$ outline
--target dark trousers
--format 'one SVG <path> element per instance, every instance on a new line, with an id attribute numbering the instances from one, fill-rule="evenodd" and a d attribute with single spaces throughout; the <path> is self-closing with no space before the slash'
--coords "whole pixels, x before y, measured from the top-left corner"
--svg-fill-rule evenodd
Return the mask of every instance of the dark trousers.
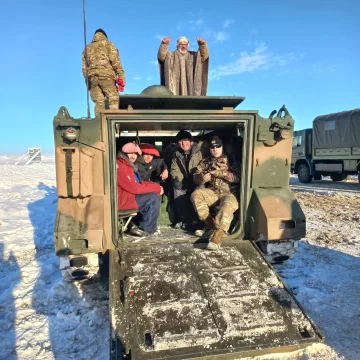
<path id="1" fill-rule="evenodd" d="M 191 193 L 191 191 L 187 190 L 178 189 L 174 189 L 174 205 L 177 222 L 182 222 L 186 223 L 191 224 L 192 222 L 197 220 L 197 215 L 190 199 Z"/>
<path id="2" fill-rule="evenodd" d="M 156 193 L 148 193 L 144 194 L 136 195 L 135 198 L 139 208 L 138 215 L 134 218 L 134 222 L 138 225 L 140 229 L 148 233 L 153 233 L 157 228 L 157 220 L 159 216 L 160 212 L 160 196 Z"/>

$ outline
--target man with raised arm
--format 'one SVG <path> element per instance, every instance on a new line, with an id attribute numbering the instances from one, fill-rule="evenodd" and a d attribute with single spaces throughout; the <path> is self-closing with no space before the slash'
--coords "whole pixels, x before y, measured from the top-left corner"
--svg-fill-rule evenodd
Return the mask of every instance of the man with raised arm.
<path id="1" fill-rule="evenodd" d="M 170 37 L 166 37 L 162 41 L 158 51 L 158 59 L 161 85 L 168 87 L 172 91 L 174 95 L 202 96 L 206 96 L 208 83 L 209 54 L 205 39 L 197 38 L 198 46 L 198 51 L 189 51 L 189 40 L 185 37 L 180 37 L 177 41 L 177 46 L 175 51 L 168 51 L 168 47 L 170 43 Z"/>

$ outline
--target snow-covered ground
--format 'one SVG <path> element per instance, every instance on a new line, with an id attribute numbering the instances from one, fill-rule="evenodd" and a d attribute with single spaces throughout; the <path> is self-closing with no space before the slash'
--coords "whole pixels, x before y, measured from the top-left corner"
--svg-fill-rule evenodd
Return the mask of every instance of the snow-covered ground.
<path id="1" fill-rule="evenodd" d="M 54 158 L 46 155 L 42 163 L 27 165 L 13 165 L 18 157 L 0 155 L 0 359 L 106 359 L 108 355 L 108 292 L 105 284 L 87 282 L 77 286 L 63 282 L 58 269 L 58 259 L 54 254 L 53 233 L 56 210 L 56 190 Z M 307 237 L 301 242 L 298 254 L 294 259 L 275 267 L 284 281 L 292 288 L 298 300 L 320 329 L 325 337 L 326 346 L 319 345 L 290 355 L 271 355 L 265 359 L 339 359 L 360 360 L 360 185 L 355 182 L 336 184 L 330 181 L 316 182 L 305 186 L 292 177 L 291 185 L 307 216 Z"/>

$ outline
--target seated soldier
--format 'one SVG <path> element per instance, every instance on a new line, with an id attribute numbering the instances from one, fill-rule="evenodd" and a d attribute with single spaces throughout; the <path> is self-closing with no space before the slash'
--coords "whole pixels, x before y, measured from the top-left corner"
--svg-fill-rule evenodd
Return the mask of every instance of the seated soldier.
<path id="1" fill-rule="evenodd" d="M 142 152 L 142 156 L 139 156 L 135 164 L 137 165 L 140 174 L 141 180 L 154 182 L 165 181 L 168 177 L 168 170 L 164 160 L 159 158 L 160 154 L 156 147 L 151 144 L 140 144 L 140 148 Z"/>
<path id="2" fill-rule="evenodd" d="M 130 224 L 129 229 L 130 234 L 137 236 L 144 236 L 156 232 L 157 228 L 157 221 L 160 211 L 160 197 L 163 193 L 163 189 L 160 185 L 151 182 L 141 181 L 139 173 L 135 163 L 138 157 L 142 152 L 138 145 L 134 143 L 127 143 L 122 147 L 122 151 L 117 154 L 117 178 L 118 200 L 118 210 L 123 210 L 138 209 L 138 214 L 134 219 L 134 223 Z"/>
<path id="3" fill-rule="evenodd" d="M 240 180 L 238 170 L 230 166 L 227 156 L 223 152 L 223 147 L 222 140 L 217 136 L 212 136 L 210 143 L 210 156 L 203 159 L 196 168 L 193 178 L 195 184 L 200 185 L 204 185 L 204 187 L 194 191 L 191 197 L 192 202 L 199 217 L 205 224 L 204 235 L 209 237 L 209 244 L 207 248 L 210 250 L 215 250 L 220 248 L 220 244 L 223 236 L 229 229 L 234 213 L 239 207 L 237 198 L 239 194 L 239 186 Z M 219 210 L 214 220 L 211 216 L 209 208 L 215 204 L 219 206 Z M 195 234 L 201 236 L 199 229 Z"/>

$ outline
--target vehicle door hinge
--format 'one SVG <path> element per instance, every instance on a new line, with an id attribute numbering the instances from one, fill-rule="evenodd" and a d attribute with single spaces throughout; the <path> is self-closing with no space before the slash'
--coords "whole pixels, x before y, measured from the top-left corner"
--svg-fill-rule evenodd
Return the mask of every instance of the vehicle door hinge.
<path id="1" fill-rule="evenodd" d="M 115 138 L 119 138 L 120 136 L 120 123 L 115 123 L 115 129 L 114 127 L 115 133 Z"/>

